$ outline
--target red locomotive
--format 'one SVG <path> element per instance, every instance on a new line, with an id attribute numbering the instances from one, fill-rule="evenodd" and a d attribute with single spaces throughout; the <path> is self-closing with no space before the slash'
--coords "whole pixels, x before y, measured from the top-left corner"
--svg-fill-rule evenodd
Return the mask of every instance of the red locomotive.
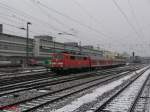
<path id="1" fill-rule="evenodd" d="M 113 59 L 95 58 L 88 56 L 82 55 L 78 55 L 67 53 L 54 53 L 50 56 L 52 56 L 51 63 L 51 67 L 52 71 L 57 72 L 64 71 L 77 70 L 81 69 L 79 70 L 88 70 L 99 69 L 104 67 L 108 67 L 117 66 L 125 64 L 125 62 L 123 60 L 119 59 Z"/>

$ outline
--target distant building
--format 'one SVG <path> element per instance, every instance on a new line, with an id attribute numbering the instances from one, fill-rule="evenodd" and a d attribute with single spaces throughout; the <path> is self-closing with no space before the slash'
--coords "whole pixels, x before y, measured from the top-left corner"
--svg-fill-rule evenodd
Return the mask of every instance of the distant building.
<path id="1" fill-rule="evenodd" d="M 64 42 L 65 45 L 74 46 L 78 46 L 78 43 L 76 42 Z"/>
<path id="2" fill-rule="evenodd" d="M 91 45 L 86 45 L 81 47 L 89 49 L 93 49 L 95 48 Z"/>
<path id="3" fill-rule="evenodd" d="M 114 59 L 119 57 L 119 54 L 116 52 L 108 51 L 104 50 L 106 51 L 103 51 L 103 55 L 105 58 L 109 58 Z"/>
<path id="4" fill-rule="evenodd" d="M 54 37 L 47 35 L 41 35 L 37 36 L 34 36 L 35 40 L 36 38 L 49 41 L 53 41 L 53 39 Z"/>

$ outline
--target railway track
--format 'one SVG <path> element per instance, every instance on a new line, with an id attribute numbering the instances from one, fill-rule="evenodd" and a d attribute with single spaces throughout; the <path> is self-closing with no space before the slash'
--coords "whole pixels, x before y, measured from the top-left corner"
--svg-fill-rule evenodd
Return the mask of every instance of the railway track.
<path id="1" fill-rule="evenodd" d="M 19 92 L 26 91 L 28 90 L 40 88 L 48 86 L 57 84 L 61 83 L 65 83 L 66 82 L 80 79 L 84 78 L 88 78 L 93 77 L 92 73 L 88 73 L 84 74 L 81 74 L 76 76 L 76 75 L 62 77 L 58 76 L 54 76 L 47 78 L 37 80 L 33 81 L 30 81 L 22 83 L 12 85 L 0 87 L 0 92 L 1 90 L 0 96 L 4 96 L 5 95 L 14 93 Z"/>
<path id="2" fill-rule="evenodd" d="M 135 112 L 149 112 L 150 110 L 149 106 L 150 102 L 149 97 L 150 99 L 150 85 L 149 87 L 150 83 L 150 78 L 149 76 L 148 80 L 145 85 L 142 89 L 142 92 L 141 90 L 136 99 L 136 101 L 132 107 L 132 111 Z"/>
<path id="3" fill-rule="evenodd" d="M 109 111 L 114 112 L 120 111 L 121 112 L 134 112 L 136 106 L 138 101 L 139 101 L 141 94 L 142 93 L 145 86 L 148 82 L 150 78 L 149 72 L 150 74 L 150 69 L 146 70 L 144 70 L 144 71 L 140 73 L 130 81 L 122 86 L 119 90 L 114 93 L 109 97 L 104 100 L 106 101 L 101 102 L 99 106 L 95 107 L 95 109 L 91 109 L 93 110 L 90 112 L 105 112 Z M 141 110 L 140 112 L 142 112 Z"/>
<path id="4" fill-rule="evenodd" d="M 18 70 L 18 72 L 12 73 L 14 72 L 8 73 L 1 73 L 0 76 L 1 79 L 11 78 L 23 76 L 29 75 L 34 72 L 34 73 L 39 72 L 47 72 L 47 69 L 43 67 L 38 67 L 36 68 L 27 68 Z M 7 71 L 7 68 L 5 68 L 6 69 Z M 15 70 L 15 69 L 14 68 L 14 70 Z M 8 70 L 8 71 L 9 71 L 10 70 Z"/>
<path id="5" fill-rule="evenodd" d="M 79 74 L 66 76 L 62 77 L 54 76 L 46 78 L 44 78 L 36 80 L 29 81 L 20 83 L 13 84 L 9 85 L 3 86 L 0 87 L 0 93 L 1 91 L 0 96 L 1 96 L 14 93 L 27 90 L 34 89 L 42 87 L 49 85 L 66 82 L 69 81 L 77 80 L 81 78 L 92 77 L 94 76 L 92 74 L 96 72 L 88 72 L 90 73 Z M 127 70 L 121 70 L 123 69 L 118 70 L 118 68 L 114 68 L 116 69 L 110 69 L 109 71 L 107 70 L 102 71 L 98 72 L 102 74 L 100 75 L 104 75 L 109 73 L 113 74 L 113 72 L 117 73 L 122 72 Z M 131 70 L 129 69 L 128 69 L 129 71 Z M 96 73 L 95 75 L 97 75 Z"/>
<path id="6" fill-rule="evenodd" d="M 145 108 L 146 100 L 149 96 L 149 90 L 147 95 L 143 92 L 146 92 L 144 90 L 150 89 L 149 85 L 150 83 L 150 77 L 149 75 L 141 87 L 134 100 L 132 103 L 130 109 L 129 107 L 129 112 L 143 112 L 147 109 Z"/>
<path id="7" fill-rule="evenodd" d="M 66 84 L 64 89 L 63 85 L 62 88 L 51 90 L 53 91 L 49 91 L 43 94 L 39 95 L 36 96 L 28 99 L 22 100 L 19 101 L 11 104 L 1 106 L 1 109 L 3 109 L 9 106 L 18 105 L 22 110 L 20 111 L 29 111 L 34 110 L 45 105 L 61 99 L 74 94 L 84 90 L 100 84 L 105 83 L 111 80 L 116 80 L 116 79 L 121 77 L 127 75 L 128 73 L 117 74 L 119 73 L 116 71 L 117 73 L 114 75 L 99 76 L 92 78 L 94 79 L 90 78 L 89 79 L 87 78 L 86 80 L 78 81 L 76 79 L 76 84 L 75 81 L 72 83 L 66 82 L 68 83 L 66 87 Z M 123 71 L 119 70 L 118 70 L 120 73 Z M 110 74 L 113 70 L 110 72 L 109 72 Z M 55 88 L 58 86 L 54 86 Z"/>
<path id="8" fill-rule="evenodd" d="M 22 82 L 26 82 L 34 80 L 37 80 L 37 82 L 40 78 L 40 81 L 43 77 L 43 79 L 46 78 L 53 76 L 57 76 L 56 75 L 55 73 L 48 72 L 47 74 L 47 71 L 37 71 L 33 72 L 34 71 L 30 72 L 21 73 L 11 74 L 6 74 L 0 75 L 0 85 L 1 87 L 6 85 L 10 85 Z M 7 77 L 8 76 L 10 77 Z"/>
<path id="9" fill-rule="evenodd" d="M 33 81 L 31 80 L 36 80 L 49 77 L 57 75 L 55 74 L 50 72 L 48 73 L 45 71 L 36 71 L 32 72 L 21 73 L 15 74 L 5 74 L 1 76 L 0 74 L 0 85 L 1 87 L 5 85 L 10 85 L 22 82 Z M 117 68 L 112 68 L 114 69 L 109 69 L 110 72 L 110 70 L 114 70 Z M 106 70 L 102 70 L 102 72 L 104 71 L 108 71 Z M 126 68 L 129 69 L 128 65 Z M 10 77 L 7 77 L 8 76 Z"/>
<path id="10" fill-rule="evenodd" d="M 56 74 L 52 73 L 48 73 L 44 71 L 38 71 L 36 72 L 24 73 L 24 74 L 20 76 L 15 76 L 17 77 L 14 76 L 10 78 L 11 77 L 7 78 L 0 78 L 0 85 L 1 87 L 7 85 L 9 85 L 17 83 L 29 81 L 38 79 L 50 77 Z"/>
<path id="11" fill-rule="evenodd" d="M 53 79 L 60 77 L 61 76 L 57 76 L 54 74 L 55 75 L 50 74 L 50 75 L 39 72 L 39 73 L 38 75 L 38 71 L 37 73 L 31 76 L 34 76 L 30 78 L 28 75 L 24 77 L 21 77 L 12 79 L 2 80 L 0 84 L 1 88 L 0 86 L 0 91 L 5 90 L 9 90 L 14 88 L 25 87 L 26 85 L 29 86 L 31 84 L 35 83 L 35 84 L 45 81 L 45 82 L 52 78 Z M 123 69 L 118 68 L 113 68 L 113 69 L 99 71 L 103 74 L 104 74 L 112 72 L 119 72 L 119 70 L 117 69 L 120 69 L 120 71 Z M 71 74 L 73 75 L 69 75 L 69 77 L 73 76 L 73 77 L 81 74 Z M 88 72 L 84 73 L 80 73 L 84 75 L 84 74 L 88 74 L 93 72 Z M 128 68 L 125 68 L 129 70 L 130 70 L 129 66 Z M 62 78 L 64 77 L 63 75 Z M 125 72 L 125 69 L 124 70 Z"/>

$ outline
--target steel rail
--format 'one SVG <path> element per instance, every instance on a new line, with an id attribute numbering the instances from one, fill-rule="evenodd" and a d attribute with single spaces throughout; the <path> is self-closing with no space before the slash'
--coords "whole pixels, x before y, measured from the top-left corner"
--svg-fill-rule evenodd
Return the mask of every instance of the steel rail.
<path id="1" fill-rule="evenodd" d="M 22 112 L 28 112 L 33 111 L 48 104 L 58 101 L 71 95 L 73 95 L 80 92 L 93 87 L 96 86 L 101 85 L 99 84 L 103 84 L 109 81 L 113 80 L 122 76 L 125 76 L 125 74 L 121 74 L 120 76 L 115 76 L 107 79 L 103 81 L 99 82 L 95 84 L 93 84 L 89 86 L 83 88 L 69 93 L 57 98 L 46 102 L 36 106 L 28 109 Z M 126 75 L 129 74 L 128 72 Z M 90 83 L 92 82 L 87 82 Z"/>
<path id="2" fill-rule="evenodd" d="M 0 109 L 3 109 L 9 106 L 17 105 L 28 102 L 29 101 L 31 101 L 35 99 L 40 98 L 45 96 L 54 94 L 60 92 L 70 89 L 74 88 L 75 87 L 81 86 L 86 84 L 90 84 L 92 82 L 97 81 L 101 79 L 104 79 L 104 77 L 103 78 L 101 77 L 98 79 L 97 79 L 90 81 L 75 85 L 65 88 L 55 91 L 49 92 L 43 95 L 38 96 L 28 99 L 21 101 L 11 104 L 3 106 L 0 107 Z M 106 78 L 105 76 L 106 79 L 103 81 L 97 83 L 90 86 L 77 91 L 78 92 L 92 87 L 106 82 L 112 80 L 116 78 L 119 78 L 118 75 L 116 75 L 112 77 L 107 79 L 107 76 Z M 120 77 L 123 76 L 125 76 L 125 74 L 121 74 Z M 77 92 L 73 92 L 72 94 L 76 93 Z M 66 94 L 64 97 L 67 96 Z M 49 103 L 48 101 L 46 104 Z M 45 105 L 44 103 L 43 105 Z M 127 73 L 126 74 L 127 76 Z"/>
<path id="3" fill-rule="evenodd" d="M 134 82 L 137 80 L 135 79 L 138 79 L 143 73 L 149 69 L 148 67 L 147 69 L 146 69 L 139 73 L 138 74 L 137 76 L 125 85 L 118 91 L 104 102 L 101 106 L 100 106 L 93 112 L 99 112 L 103 111 L 104 108 L 114 99 L 120 94 Z"/>
<path id="4" fill-rule="evenodd" d="M 38 87 L 38 89 L 46 86 L 52 86 L 53 85 L 62 83 L 71 81 L 78 80 L 84 78 L 92 77 L 93 75 L 92 74 L 88 74 L 88 77 L 87 75 L 87 74 L 82 76 L 77 76 L 71 77 L 60 79 L 60 77 L 51 77 L 50 79 L 43 82 L 38 82 L 31 84 L 33 83 L 25 85 L 24 85 L 20 87 L 16 87 L 19 88 L 22 88 L 18 90 L 16 90 L 9 92 L 0 93 L 0 97 L 6 95 L 18 92 L 20 92 L 33 89 L 37 89 Z M 15 87 L 14 87 L 15 90 L 17 88 Z M 57 78 L 59 79 L 54 79 Z"/>
<path id="5" fill-rule="evenodd" d="M 73 80 L 76 80 L 74 79 L 69 79 L 69 78 L 73 78 L 80 77 L 75 75 L 72 77 L 71 75 L 67 80 L 67 78 L 62 79 L 61 77 L 56 77 L 58 76 L 54 77 L 49 78 L 51 79 L 45 78 L 43 78 L 39 80 L 28 81 L 26 82 L 14 84 L 8 85 L 1 87 L 0 86 L 0 91 L 2 92 L 4 89 L 5 91 L 8 90 L 6 91 L 10 90 L 19 88 L 23 88 L 18 90 L 12 91 L 7 93 L 7 91 L 4 95 L 4 91 L 3 93 L 1 93 L 0 92 L 0 96 L 5 95 L 7 94 L 21 91 L 26 90 L 33 89 L 44 86 L 48 85 L 48 84 L 57 84 L 57 83 L 56 81 L 59 80 L 61 81 L 59 82 L 65 82 Z M 98 73 L 101 73 L 102 75 L 110 73 L 112 74 L 112 72 L 116 72 L 114 73 L 119 72 L 124 70 L 120 69 L 119 71 L 117 70 L 112 70 L 112 69 L 109 71 L 102 71 Z M 82 75 L 92 75 L 90 74 L 95 73 L 97 72 L 93 72 L 84 74 Z M 52 79 L 54 79 L 57 78 L 57 80 L 54 80 L 52 81 Z M 54 83 L 52 82 L 54 81 L 56 82 Z M 32 86 L 36 85 L 35 86 L 35 87 Z M 51 82 L 49 82 L 50 80 Z M 44 85 L 41 85 L 42 84 Z"/>
<path id="6" fill-rule="evenodd" d="M 131 105 L 128 111 L 129 112 L 133 112 L 135 108 L 138 101 L 139 100 L 142 93 L 146 84 L 150 78 L 150 73 L 149 75 L 145 81 L 144 82 L 139 91 Z"/>

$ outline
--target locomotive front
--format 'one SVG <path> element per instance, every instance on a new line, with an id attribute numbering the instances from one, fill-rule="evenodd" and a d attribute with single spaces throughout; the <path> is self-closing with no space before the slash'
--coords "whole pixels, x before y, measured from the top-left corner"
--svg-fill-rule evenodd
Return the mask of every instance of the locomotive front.
<path id="1" fill-rule="evenodd" d="M 51 67 L 52 71 L 56 71 L 61 70 L 63 69 L 64 61 L 64 54 L 62 53 L 53 53 L 51 59 L 52 57 L 51 62 Z"/>

